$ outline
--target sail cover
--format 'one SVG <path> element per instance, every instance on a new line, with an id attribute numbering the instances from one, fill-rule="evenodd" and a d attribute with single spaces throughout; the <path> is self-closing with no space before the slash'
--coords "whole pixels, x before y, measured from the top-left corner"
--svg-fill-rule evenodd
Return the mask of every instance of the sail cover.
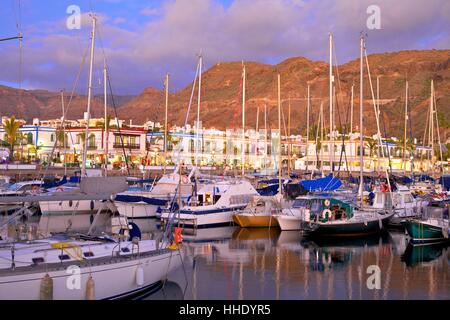
<path id="1" fill-rule="evenodd" d="M 311 192 L 314 191 L 332 191 L 337 189 L 342 186 L 342 181 L 331 174 L 327 175 L 329 176 L 323 178 L 312 180 L 304 180 L 299 183 L 307 190 Z"/>

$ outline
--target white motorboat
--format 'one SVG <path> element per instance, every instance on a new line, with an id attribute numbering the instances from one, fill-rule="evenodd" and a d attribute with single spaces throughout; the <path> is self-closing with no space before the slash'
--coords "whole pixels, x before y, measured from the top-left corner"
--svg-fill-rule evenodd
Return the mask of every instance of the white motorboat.
<path id="1" fill-rule="evenodd" d="M 194 168 L 189 176 L 180 176 L 176 169 L 175 173 L 163 175 L 153 187 L 150 191 L 131 190 L 118 194 L 115 199 L 115 204 L 119 213 L 133 219 L 144 218 L 153 218 L 172 202 L 176 202 L 177 199 L 175 199 L 179 185 L 181 185 L 181 198 L 185 201 L 192 195 L 193 187 L 191 180 L 192 175 L 196 172 Z"/>
<path id="2" fill-rule="evenodd" d="M 170 210 L 164 210 L 161 215 L 161 219 L 165 224 L 169 219 L 174 219 L 176 224 L 178 221 L 184 228 L 200 228 L 215 227 L 233 225 L 233 215 L 243 210 L 258 193 L 249 181 L 225 180 L 216 183 L 204 185 L 197 194 L 197 196 L 192 198 L 190 204 L 182 207 L 179 212 L 171 213 Z"/>

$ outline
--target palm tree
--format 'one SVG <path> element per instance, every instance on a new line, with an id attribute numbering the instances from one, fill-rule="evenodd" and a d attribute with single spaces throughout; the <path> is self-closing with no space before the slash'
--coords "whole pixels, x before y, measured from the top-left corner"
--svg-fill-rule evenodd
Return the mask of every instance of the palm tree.
<path id="1" fill-rule="evenodd" d="M 14 146 L 17 141 L 17 137 L 19 130 L 20 126 L 20 122 L 16 121 L 15 117 L 14 116 L 9 119 L 6 119 L 3 124 L 6 135 L 5 134 L 5 139 L 8 143 L 9 144 L 11 153 L 10 154 L 10 160 L 13 161 L 14 159 Z"/>
<path id="2" fill-rule="evenodd" d="M 23 146 L 27 144 L 28 140 L 28 135 L 20 132 L 18 134 L 17 132 L 16 144 L 17 142 L 20 146 L 20 158 L 22 162 L 23 156 Z"/>
<path id="3" fill-rule="evenodd" d="M 371 160 L 372 165 L 373 163 L 373 158 L 374 154 L 377 147 L 377 142 L 372 138 L 368 138 L 366 141 L 366 145 L 369 149 L 369 156 Z"/>
<path id="4" fill-rule="evenodd" d="M 56 133 L 56 139 L 60 146 L 64 148 L 66 143 L 67 143 L 66 135 L 64 131 L 62 130 L 57 130 Z"/>

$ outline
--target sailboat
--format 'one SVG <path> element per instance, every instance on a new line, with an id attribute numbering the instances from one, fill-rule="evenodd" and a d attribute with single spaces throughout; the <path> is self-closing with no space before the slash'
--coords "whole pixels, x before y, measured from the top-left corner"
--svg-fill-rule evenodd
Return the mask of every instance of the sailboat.
<path id="1" fill-rule="evenodd" d="M 99 220 L 99 210 L 86 234 L 72 234 L 66 233 L 38 239 L 36 232 L 0 240 L 0 300 L 28 300 L 107 299 L 136 298 L 147 292 L 161 287 L 169 272 L 181 266 L 182 255 L 178 249 L 177 240 L 173 241 L 168 228 L 160 238 L 152 240 L 142 240 L 142 235 L 138 225 L 129 222 L 125 216 L 112 219 L 111 235 L 96 236 L 91 233 Z M 106 178 L 102 177 L 90 178 L 82 177 L 80 191 L 71 193 L 62 192 L 53 194 L 26 196 L 37 201 L 49 202 L 94 201 L 106 206 L 110 205 L 116 191 L 123 189 L 126 184 L 125 179 L 121 177 Z M 92 39 L 95 35 L 96 17 L 93 16 Z M 92 40 L 91 63 L 93 56 L 93 42 Z"/>
<path id="2" fill-rule="evenodd" d="M 310 236 L 336 236 L 340 237 L 355 236 L 364 236 L 370 234 L 381 232 L 395 213 L 391 208 L 365 208 L 363 204 L 363 167 L 364 159 L 363 152 L 360 152 L 360 191 L 359 189 L 360 204 L 358 205 L 349 200 L 332 195 L 320 195 L 305 199 L 307 203 L 303 206 L 307 208 L 303 228 Z M 360 44 L 360 145 L 362 151 L 364 147 L 363 138 L 363 58 L 365 47 L 364 39 L 361 35 Z"/>
<path id="3" fill-rule="evenodd" d="M 276 227 L 278 224 L 276 216 L 281 213 L 282 197 L 282 190 L 283 186 L 281 176 L 282 165 L 281 158 L 281 113 L 280 80 L 280 75 L 278 75 L 278 104 L 280 141 L 278 147 L 279 164 L 278 165 L 279 172 L 278 183 L 278 191 L 276 195 L 270 196 L 256 196 L 242 212 L 234 214 L 233 219 L 235 223 L 242 227 Z"/>
<path id="4" fill-rule="evenodd" d="M 181 177 L 179 171 L 179 166 L 177 166 L 174 172 L 163 175 L 156 183 L 150 191 L 136 190 L 127 191 L 119 194 L 115 197 L 115 204 L 119 213 L 132 219 L 145 218 L 153 218 L 160 214 L 162 209 L 166 208 L 170 203 L 175 202 L 177 193 L 180 192 L 181 199 L 185 201 L 192 196 L 194 185 L 191 181 L 193 178 L 197 168 L 194 167 L 188 176 L 182 175 Z M 181 179 L 181 187 L 179 185 Z"/>

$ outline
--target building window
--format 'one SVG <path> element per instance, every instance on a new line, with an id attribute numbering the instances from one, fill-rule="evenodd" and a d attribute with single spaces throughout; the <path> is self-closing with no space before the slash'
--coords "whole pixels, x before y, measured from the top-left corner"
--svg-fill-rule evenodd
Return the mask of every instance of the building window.
<path id="1" fill-rule="evenodd" d="M 54 138 L 54 134 L 51 134 L 50 137 L 50 141 L 53 142 L 54 142 L 55 136 Z"/>
<path id="2" fill-rule="evenodd" d="M 27 136 L 27 144 L 33 144 L 33 135 L 32 133 L 28 133 Z"/>

